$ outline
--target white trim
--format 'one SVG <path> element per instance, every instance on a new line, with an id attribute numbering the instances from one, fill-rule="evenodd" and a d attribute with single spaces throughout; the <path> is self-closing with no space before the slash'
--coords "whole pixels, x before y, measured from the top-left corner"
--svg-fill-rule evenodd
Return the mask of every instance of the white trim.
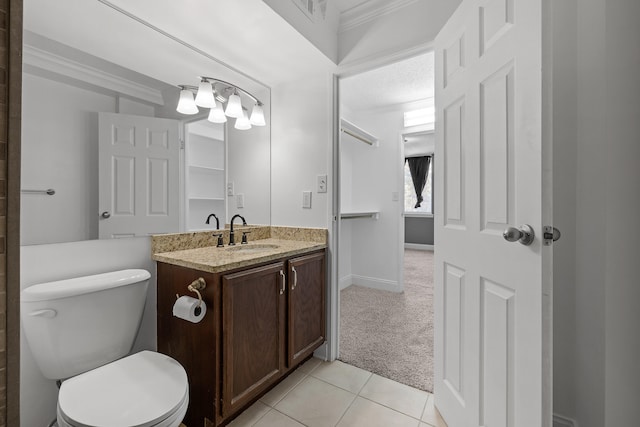
<path id="1" fill-rule="evenodd" d="M 364 2 L 345 11 L 340 14 L 340 21 L 339 32 L 344 32 L 389 14 L 417 2 L 417 0 L 391 0 L 387 1 L 379 1 L 377 6 L 369 6 L 374 2 Z"/>
<path id="2" fill-rule="evenodd" d="M 421 44 L 409 46 L 403 49 L 392 48 L 382 52 L 377 52 L 368 56 L 348 62 L 342 62 L 338 64 L 337 74 L 341 77 L 347 77 L 377 68 L 407 59 L 429 52 L 433 50 L 433 42 L 429 41 Z"/>
<path id="3" fill-rule="evenodd" d="M 394 281 L 370 277 L 363 276 L 359 275 L 351 275 L 352 280 L 351 281 L 353 285 L 363 286 L 369 288 L 388 291 L 398 293 L 402 292 L 403 288 L 399 286 L 397 281 Z"/>
<path id="4" fill-rule="evenodd" d="M 23 64 L 74 79 L 86 83 L 113 91 L 120 94 L 128 96 L 154 104 L 162 106 L 165 105 L 161 90 L 156 89 L 121 77 L 87 65 L 30 45 L 23 45 Z"/>
<path id="5" fill-rule="evenodd" d="M 425 244 L 405 243 L 404 246 L 405 249 L 419 250 L 426 251 L 433 251 L 434 249 L 434 245 Z"/>
<path id="6" fill-rule="evenodd" d="M 403 215 L 404 217 L 415 218 L 434 218 L 434 217 L 433 213 L 410 212 L 408 212 L 404 211 Z"/>
<path id="7" fill-rule="evenodd" d="M 553 427 L 578 427 L 578 425 L 577 421 L 555 414 L 553 416 Z"/>
<path id="8" fill-rule="evenodd" d="M 351 275 L 347 275 L 339 279 L 339 290 L 341 291 L 345 289 L 353 284 L 353 276 Z"/>

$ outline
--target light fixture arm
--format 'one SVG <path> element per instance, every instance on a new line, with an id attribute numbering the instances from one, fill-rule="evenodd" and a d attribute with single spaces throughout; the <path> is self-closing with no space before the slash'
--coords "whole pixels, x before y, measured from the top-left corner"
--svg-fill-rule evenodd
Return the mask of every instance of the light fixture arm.
<path id="1" fill-rule="evenodd" d="M 200 76 L 201 80 L 207 81 L 213 84 L 220 83 L 229 87 L 233 88 L 238 91 L 244 94 L 250 98 L 256 103 L 262 107 L 263 104 L 259 99 L 249 92 L 237 86 L 223 80 L 215 78 L 204 76 Z"/>

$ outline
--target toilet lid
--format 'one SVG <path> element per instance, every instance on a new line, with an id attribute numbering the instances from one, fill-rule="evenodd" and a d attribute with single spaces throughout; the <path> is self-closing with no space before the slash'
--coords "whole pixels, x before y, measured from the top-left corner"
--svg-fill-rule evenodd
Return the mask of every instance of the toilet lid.
<path id="1" fill-rule="evenodd" d="M 178 362 L 166 355 L 149 351 L 143 351 L 69 379 L 62 383 L 59 394 L 58 405 L 62 414 L 72 424 L 82 426 L 121 426 L 142 427 L 153 426 L 177 410 L 188 396 L 188 382 L 185 370 Z"/>

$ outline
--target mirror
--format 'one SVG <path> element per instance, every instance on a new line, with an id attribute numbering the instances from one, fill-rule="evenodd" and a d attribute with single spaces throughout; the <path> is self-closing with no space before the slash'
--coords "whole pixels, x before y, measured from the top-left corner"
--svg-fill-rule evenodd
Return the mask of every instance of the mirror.
<path id="1" fill-rule="evenodd" d="M 207 52 L 203 52 L 145 21 L 103 2 L 24 0 L 22 151 L 21 244 L 28 245 L 96 239 L 105 234 L 109 237 L 124 237 L 215 228 L 215 221 L 205 224 L 208 215 L 215 212 L 222 227 L 237 212 L 251 224 L 270 225 L 270 89 L 255 79 L 229 67 Z M 108 194 L 101 187 L 101 151 L 99 139 L 105 115 L 145 120 L 151 118 L 175 121 L 179 146 L 176 162 L 147 158 L 148 193 L 165 189 L 166 198 L 147 204 L 145 192 Z M 262 102 L 267 124 L 237 131 L 231 118 L 224 125 L 213 125 L 206 120 L 209 109 L 200 108 L 198 115 L 188 116 L 175 112 L 181 85 L 198 85 L 199 76 L 208 76 L 228 82 L 252 94 Z M 103 225 L 116 222 L 117 216 L 133 215 L 142 211 L 171 215 L 171 222 L 158 228 L 138 227 L 121 233 L 102 230 Z M 118 177 L 127 168 L 141 168 L 136 162 L 114 162 L 113 169 Z M 114 213 L 108 205 L 115 200 L 125 207 Z M 156 144 L 153 132 L 148 132 L 147 146 Z M 243 97 L 243 105 L 251 111 L 252 104 Z M 114 127 L 119 139 L 127 133 Z M 48 196 L 47 189 L 53 189 L 56 193 Z M 128 183 L 133 189 L 135 179 Z M 148 225 L 149 219 L 138 223 Z"/>

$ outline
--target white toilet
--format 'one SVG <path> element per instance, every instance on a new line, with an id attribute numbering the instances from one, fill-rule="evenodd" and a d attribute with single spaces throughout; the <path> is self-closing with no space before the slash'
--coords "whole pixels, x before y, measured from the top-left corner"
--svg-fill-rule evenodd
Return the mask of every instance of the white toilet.
<path id="1" fill-rule="evenodd" d="M 150 351 L 143 351 L 124 358 L 130 352 L 142 318 L 150 275 L 146 270 L 132 269 L 33 285 L 21 292 L 21 316 L 25 335 L 37 363 L 44 376 L 50 379 L 63 380 L 58 397 L 57 420 L 60 427 L 152 427 L 178 427 L 183 419 L 189 402 L 187 376 L 183 366 L 168 356 Z"/>

